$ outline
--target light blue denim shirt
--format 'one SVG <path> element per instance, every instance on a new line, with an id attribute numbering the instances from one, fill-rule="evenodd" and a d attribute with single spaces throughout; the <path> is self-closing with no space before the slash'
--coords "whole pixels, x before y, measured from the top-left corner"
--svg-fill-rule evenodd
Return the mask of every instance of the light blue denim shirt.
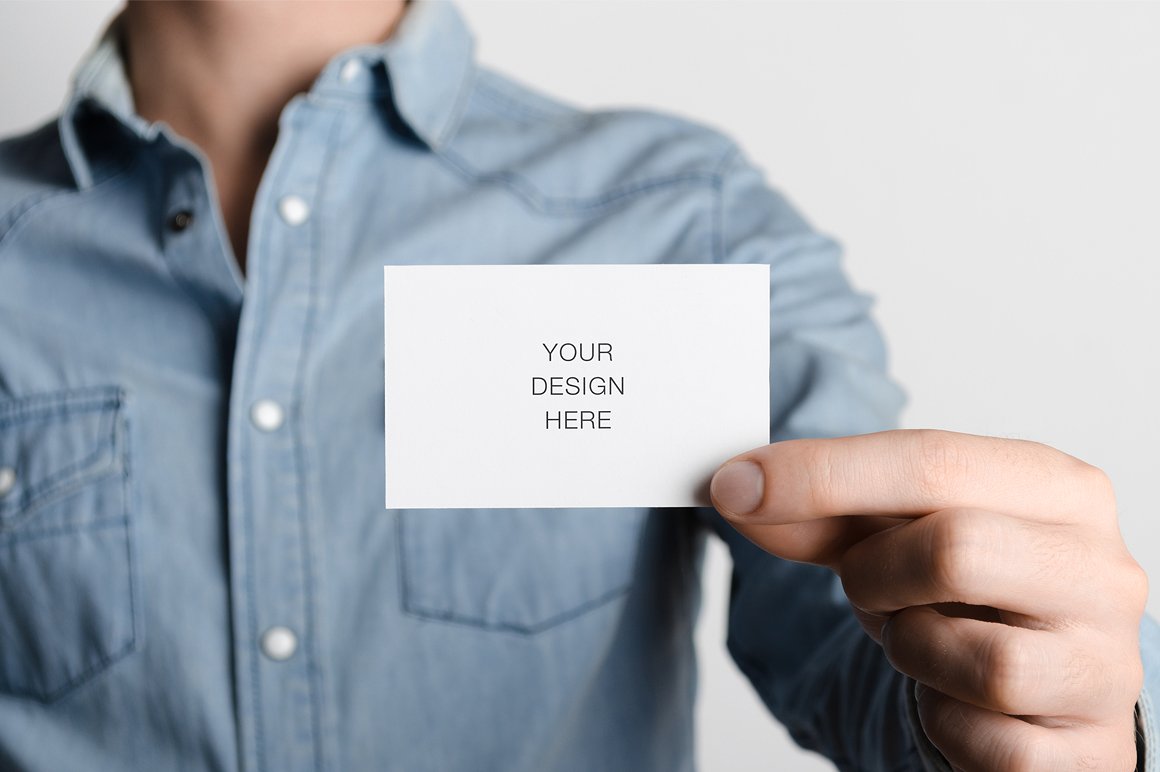
<path id="1" fill-rule="evenodd" d="M 773 435 L 778 439 L 868 432 L 893 426 L 902 398 L 885 373 L 883 348 L 865 297 L 850 290 L 834 242 L 813 230 L 722 135 L 698 125 L 651 112 L 584 112 L 553 101 L 474 64 L 470 36 L 453 6 L 419 1 L 389 43 L 345 51 L 281 115 L 279 136 L 254 205 L 244 280 L 230 251 L 205 158 L 166 128 L 137 117 L 113 34 L 86 59 L 60 121 L 0 144 L 0 768 L 57 772 L 131 770 L 509 770 L 687 770 L 693 766 L 694 628 L 703 540 L 713 533 L 727 541 L 735 561 L 727 642 L 734 659 L 793 737 L 850 770 L 921 769 L 928 746 L 908 717 L 907 685 L 857 626 L 831 573 L 767 556 L 708 510 L 404 511 L 383 510 L 382 265 L 398 263 L 767 263 L 771 266 Z M 1154 632 L 1148 626 L 1149 686 L 1157 684 Z M 472 462 L 448 448 L 448 472 Z"/>

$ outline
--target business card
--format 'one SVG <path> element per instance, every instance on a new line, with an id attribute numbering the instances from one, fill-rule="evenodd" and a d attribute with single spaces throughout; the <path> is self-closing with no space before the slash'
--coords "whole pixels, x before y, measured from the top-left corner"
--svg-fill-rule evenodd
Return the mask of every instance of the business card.
<path id="1" fill-rule="evenodd" d="M 689 507 L 708 504 L 708 482 L 719 465 L 734 455 L 769 442 L 769 273 L 767 265 L 616 265 L 547 265 L 389 266 L 384 269 L 386 507 L 395 508 Z"/>

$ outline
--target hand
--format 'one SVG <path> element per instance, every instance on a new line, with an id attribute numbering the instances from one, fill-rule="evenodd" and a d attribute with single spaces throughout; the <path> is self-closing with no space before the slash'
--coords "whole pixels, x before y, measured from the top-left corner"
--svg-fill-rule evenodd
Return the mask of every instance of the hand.
<path id="1" fill-rule="evenodd" d="M 1063 453 L 1035 443 L 931 431 L 898 431 L 832 440 L 800 440 L 777 443 L 737 456 L 718 471 L 710 487 L 715 506 L 737 529 L 763 549 L 785 558 L 828 566 L 837 573 L 864 629 L 881 645 L 894 668 L 918 681 L 918 713 L 926 735 L 957 770 L 1131 770 L 1135 768 L 1134 709 L 1143 681 L 1137 636 L 1147 593 L 1146 576 L 1127 550 L 1118 529 L 1112 484 L 1101 471 Z"/>

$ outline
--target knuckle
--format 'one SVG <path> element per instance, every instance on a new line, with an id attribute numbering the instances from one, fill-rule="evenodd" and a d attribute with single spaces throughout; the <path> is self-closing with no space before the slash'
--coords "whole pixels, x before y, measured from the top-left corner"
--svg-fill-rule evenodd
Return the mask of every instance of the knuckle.
<path id="1" fill-rule="evenodd" d="M 1145 677 L 1144 667 L 1138 643 L 1134 637 L 1120 645 L 1113 644 L 1102 647 L 1098 656 L 1092 656 L 1089 665 L 1090 671 L 1104 674 L 1105 683 L 1103 692 L 1108 703 L 1135 705 L 1139 698 L 1144 685 Z"/>
<path id="2" fill-rule="evenodd" d="M 1075 477 L 1079 482 L 1083 495 L 1083 500 L 1097 513 L 1114 516 L 1117 510 L 1116 496 L 1114 485 L 1110 477 L 1103 469 L 1078 459 L 1072 459 Z"/>
<path id="3" fill-rule="evenodd" d="M 958 600 L 965 602 L 982 569 L 981 562 L 987 555 L 986 543 L 988 539 L 981 520 L 953 511 L 945 511 L 930 516 L 929 578 L 934 588 L 948 601 Z"/>
<path id="4" fill-rule="evenodd" d="M 1129 556 L 1126 560 L 1123 570 L 1123 578 L 1120 583 L 1121 591 L 1131 610 L 1139 616 L 1143 615 L 1149 593 L 1149 581 L 1147 573 L 1139 563 Z"/>
<path id="5" fill-rule="evenodd" d="M 1143 664 L 1138 652 L 1134 656 L 1130 657 L 1127 666 L 1127 673 L 1125 677 L 1125 686 L 1131 702 L 1135 703 L 1144 687 L 1145 675 Z"/>
<path id="6" fill-rule="evenodd" d="M 1004 713 L 1019 712 L 1020 704 L 1027 702 L 1028 694 L 1038 680 L 1038 668 L 1033 654 L 1021 636 L 1009 634 L 1005 631 L 996 631 L 984 643 L 979 661 L 983 671 L 981 675 L 982 696 L 988 705 Z"/>

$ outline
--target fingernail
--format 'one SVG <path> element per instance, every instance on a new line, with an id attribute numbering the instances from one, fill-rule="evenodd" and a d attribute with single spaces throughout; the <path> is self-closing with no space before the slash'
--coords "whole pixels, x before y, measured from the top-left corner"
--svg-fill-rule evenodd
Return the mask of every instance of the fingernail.
<path id="1" fill-rule="evenodd" d="M 713 500 L 719 508 L 732 515 L 748 515 L 760 506 L 764 493 L 764 471 L 759 465 L 751 461 L 734 461 L 727 464 L 716 472 L 711 482 L 710 491 Z"/>

